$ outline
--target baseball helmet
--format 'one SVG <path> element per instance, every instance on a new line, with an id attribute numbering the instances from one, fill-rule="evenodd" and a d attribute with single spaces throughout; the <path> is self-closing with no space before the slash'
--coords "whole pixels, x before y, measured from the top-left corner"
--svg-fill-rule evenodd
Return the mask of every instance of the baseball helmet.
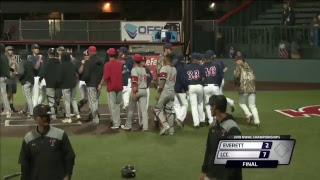
<path id="1" fill-rule="evenodd" d="M 135 173 L 136 171 L 132 165 L 128 165 L 124 166 L 121 170 L 121 174 L 122 178 L 134 178 L 136 177 L 136 173 Z"/>
<path id="2" fill-rule="evenodd" d="M 55 55 L 57 53 L 56 48 L 49 48 L 47 53 L 51 55 Z"/>

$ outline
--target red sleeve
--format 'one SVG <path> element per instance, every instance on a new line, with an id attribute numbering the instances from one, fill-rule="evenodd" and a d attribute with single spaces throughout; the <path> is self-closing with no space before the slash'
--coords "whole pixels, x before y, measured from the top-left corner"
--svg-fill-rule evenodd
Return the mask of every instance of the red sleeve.
<path id="1" fill-rule="evenodd" d="M 107 62 L 104 66 L 104 73 L 103 77 L 105 80 L 109 80 L 110 78 L 109 64 L 109 62 Z"/>
<path id="2" fill-rule="evenodd" d="M 167 73 L 165 72 L 161 72 L 159 75 L 160 79 L 161 77 L 166 78 L 167 77 Z"/>
<path id="3" fill-rule="evenodd" d="M 131 80 L 134 82 L 138 82 L 138 77 L 136 76 L 131 76 Z"/>

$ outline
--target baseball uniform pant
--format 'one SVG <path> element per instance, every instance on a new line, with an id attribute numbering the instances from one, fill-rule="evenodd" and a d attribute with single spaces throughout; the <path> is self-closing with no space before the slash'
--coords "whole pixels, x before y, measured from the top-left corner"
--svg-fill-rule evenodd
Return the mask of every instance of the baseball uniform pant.
<path id="1" fill-rule="evenodd" d="M 33 102 L 33 107 L 34 107 L 38 104 L 39 94 L 39 87 L 40 89 L 39 82 L 39 78 L 41 77 L 37 76 L 35 77 L 34 78 L 34 83 L 32 92 L 33 94 L 32 98 Z"/>
<path id="2" fill-rule="evenodd" d="M 239 105 L 244 112 L 247 118 L 250 118 L 248 117 L 253 116 L 254 122 L 255 124 L 259 124 L 260 122 L 257 108 L 256 107 L 255 100 L 256 102 L 256 94 L 254 93 L 250 93 L 248 94 L 240 94 L 239 97 Z M 247 107 L 247 103 L 248 101 L 249 108 Z M 250 111 L 249 109 L 250 107 Z"/>
<path id="3" fill-rule="evenodd" d="M 163 90 L 161 94 L 158 101 L 155 106 L 154 109 L 156 116 L 159 118 L 160 122 L 163 127 L 168 126 L 170 126 L 169 133 L 173 133 L 174 131 L 174 126 L 173 128 L 175 116 L 173 109 L 175 94 L 176 93 L 172 90 L 173 91 Z"/>
<path id="4" fill-rule="evenodd" d="M 189 95 L 191 108 L 194 125 L 195 126 L 199 126 L 200 124 L 200 122 L 205 122 L 205 116 L 203 108 L 203 98 L 204 100 L 203 86 L 201 85 L 189 85 Z"/>
<path id="5" fill-rule="evenodd" d="M 8 98 L 7 91 L 6 86 L 7 88 L 7 78 L 5 77 L 0 77 L 0 86 L 1 94 L 1 98 L 3 105 L 4 111 L 8 113 L 12 112 L 11 111 L 10 104 Z"/>
<path id="6" fill-rule="evenodd" d="M 209 84 L 206 86 L 204 86 L 204 97 L 207 116 L 209 120 L 210 125 L 212 123 L 214 118 L 212 116 L 211 109 L 210 105 L 207 105 L 209 101 L 209 98 L 213 95 L 218 95 L 220 94 L 220 90 L 218 85 L 214 84 Z"/>
<path id="7" fill-rule="evenodd" d="M 129 104 L 129 109 L 127 118 L 126 123 L 126 127 L 132 128 L 132 123 L 134 116 L 134 112 L 138 103 L 139 108 L 137 109 L 141 111 L 142 121 L 143 122 L 138 122 L 143 125 L 143 130 L 148 130 L 148 123 L 147 104 L 147 89 L 139 89 L 136 95 L 137 98 L 136 99 L 132 99 L 131 95 L 130 97 Z"/>
<path id="8" fill-rule="evenodd" d="M 223 77 L 221 85 L 219 89 L 220 93 L 220 95 L 223 95 L 223 89 L 225 82 L 225 81 Z M 226 96 L 227 102 L 230 106 L 234 106 L 234 100 L 231 99 L 227 97 Z"/>
<path id="9" fill-rule="evenodd" d="M 99 123 L 99 119 L 98 114 L 99 103 L 100 91 L 95 87 L 87 87 L 88 93 L 88 97 L 89 107 L 91 111 L 93 119 L 92 122 L 95 123 Z"/>
<path id="10" fill-rule="evenodd" d="M 128 82 L 128 86 L 124 86 L 123 89 L 122 94 L 123 108 L 127 108 L 129 105 L 129 101 L 131 93 L 132 88 L 131 87 L 131 80 L 129 77 Z"/>
<path id="11" fill-rule="evenodd" d="M 48 104 L 50 108 L 51 113 L 52 113 L 51 117 L 53 118 L 51 119 L 56 119 L 55 105 L 56 103 L 55 104 L 56 100 L 56 89 L 52 88 L 46 88 L 46 92 L 47 96 Z"/>
<path id="12" fill-rule="evenodd" d="M 176 114 L 177 119 L 183 122 L 185 119 L 187 114 L 188 106 L 188 101 L 187 94 L 185 93 L 175 93 L 174 105 L 174 109 Z"/>
<path id="13" fill-rule="evenodd" d="M 43 104 L 45 103 L 46 93 L 46 83 L 45 79 L 43 79 L 40 84 L 40 94 L 38 98 L 38 104 Z"/>
<path id="14" fill-rule="evenodd" d="M 81 100 L 88 100 L 88 94 L 87 87 L 85 81 L 79 81 L 79 87 L 81 98 Z"/>
<path id="15" fill-rule="evenodd" d="M 148 114 L 149 101 L 150 97 L 150 89 L 148 88 L 146 89 L 147 93 L 147 102 L 146 104 L 147 116 Z M 139 105 L 137 106 L 138 108 L 138 114 L 139 122 L 141 122 L 141 118 L 142 112 Z M 148 117 L 149 119 L 149 116 Z"/>
<path id="16" fill-rule="evenodd" d="M 122 98 L 122 91 L 112 91 L 108 93 L 109 95 L 109 109 L 110 107 L 111 116 L 114 128 L 115 127 L 119 127 L 121 125 L 120 110 L 120 106 Z"/>
<path id="17" fill-rule="evenodd" d="M 33 109 L 32 94 L 32 90 L 33 86 L 30 82 L 26 82 L 22 87 L 22 90 L 23 94 L 25 97 L 27 103 L 25 109 L 29 111 L 29 115 L 31 115 L 32 117 L 33 113 Z M 25 112 L 27 112 L 26 110 Z"/>
<path id="18" fill-rule="evenodd" d="M 64 98 L 64 102 L 66 115 L 66 118 L 71 118 L 71 106 L 72 104 L 73 112 L 75 115 L 79 115 L 78 107 L 76 97 L 76 88 L 74 87 L 75 88 L 67 89 L 62 89 L 62 93 Z"/>

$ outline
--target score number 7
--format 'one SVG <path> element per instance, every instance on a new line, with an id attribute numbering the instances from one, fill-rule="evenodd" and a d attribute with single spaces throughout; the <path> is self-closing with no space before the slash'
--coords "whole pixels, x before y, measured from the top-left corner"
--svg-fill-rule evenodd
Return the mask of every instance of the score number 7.
<path id="1" fill-rule="evenodd" d="M 262 147 L 262 149 L 271 149 L 272 148 L 272 144 L 274 143 L 270 142 L 263 142 Z"/>
<path id="2" fill-rule="evenodd" d="M 260 158 L 269 158 L 270 151 L 261 151 L 259 157 Z"/>

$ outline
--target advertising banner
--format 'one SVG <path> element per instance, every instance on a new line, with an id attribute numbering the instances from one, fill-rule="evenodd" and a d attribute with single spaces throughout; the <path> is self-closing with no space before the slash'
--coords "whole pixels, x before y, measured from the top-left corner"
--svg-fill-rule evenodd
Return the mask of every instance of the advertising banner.
<path id="1" fill-rule="evenodd" d="M 177 34 L 178 39 L 177 39 L 179 42 L 181 23 L 181 21 L 125 21 L 121 22 L 121 40 L 124 41 L 124 40 L 129 41 L 147 41 L 152 42 L 152 35 L 153 31 L 158 30 L 162 30 L 166 24 L 177 24 L 178 28 L 177 29 Z"/>
<path id="2" fill-rule="evenodd" d="M 159 56 L 155 55 L 149 55 L 145 56 L 147 60 L 146 61 L 146 66 L 149 67 L 151 73 L 153 77 L 153 80 L 157 80 L 157 62 L 159 58 Z"/>

